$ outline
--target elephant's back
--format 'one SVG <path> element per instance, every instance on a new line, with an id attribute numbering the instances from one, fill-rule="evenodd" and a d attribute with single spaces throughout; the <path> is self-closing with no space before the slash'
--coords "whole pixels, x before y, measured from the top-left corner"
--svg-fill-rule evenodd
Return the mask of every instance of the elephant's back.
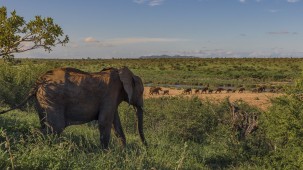
<path id="1" fill-rule="evenodd" d="M 57 84 L 60 83 L 66 83 L 69 77 L 80 77 L 78 78 L 90 76 L 91 75 L 87 72 L 85 72 L 75 68 L 65 67 L 62 68 L 58 68 L 51 70 L 50 70 L 46 72 L 39 78 L 37 82 L 40 84 L 44 84 L 53 83 Z M 75 81 L 77 81 L 76 79 Z"/>
<path id="2" fill-rule="evenodd" d="M 81 96 L 88 93 L 92 94 L 101 92 L 99 90 L 105 90 L 108 85 L 113 81 L 118 81 L 119 77 L 115 69 L 103 70 L 97 73 L 90 73 L 86 72 L 73 68 L 65 67 L 67 68 L 59 68 L 48 71 L 40 77 L 36 83 L 37 88 L 44 92 L 43 95 L 48 93 L 58 95 L 64 94 L 68 98 L 72 96 Z"/>
<path id="3" fill-rule="evenodd" d="M 51 70 L 48 71 L 39 78 L 37 82 L 39 88 L 46 92 L 47 93 L 53 93 L 57 95 L 60 94 L 65 94 L 68 98 L 71 94 L 71 96 L 80 95 L 83 93 L 87 93 L 89 91 L 97 91 L 100 86 L 100 84 L 105 84 L 109 76 L 109 75 L 100 74 L 92 73 L 85 72 L 78 69 L 66 67 L 64 68 L 59 68 Z"/>

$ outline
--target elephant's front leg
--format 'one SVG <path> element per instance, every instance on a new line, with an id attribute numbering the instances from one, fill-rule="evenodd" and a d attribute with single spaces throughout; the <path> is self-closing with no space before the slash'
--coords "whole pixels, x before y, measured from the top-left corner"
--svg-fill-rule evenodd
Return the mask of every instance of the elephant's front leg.
<path id="1" fill-rule="evenodd" d="M 115 111 L 103 111 L 99 113 L 98 123 L 99 123 L 100 138 L 101 146 L 104 149 L 108 149 L 110 139 L 111 127 L 114 119 L 114 115 Z"/>
<path id="2" fill-rule="evenodd" d="M 124 133 L 122 127 L 118 113 L 118 111 L 116 111 L 114 117 L 113 125 L 115 132 L 115 134 L 121 141 L 124 148 L 126 145 L 126 138 Z"/>

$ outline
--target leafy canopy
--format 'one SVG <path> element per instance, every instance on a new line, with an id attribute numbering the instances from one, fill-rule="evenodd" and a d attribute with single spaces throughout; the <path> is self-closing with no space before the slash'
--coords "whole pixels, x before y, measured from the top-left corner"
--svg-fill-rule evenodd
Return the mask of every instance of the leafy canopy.
<path id="1" fill-rule="evenodd" d="M 20 53 L 38 48 L 42 48 L 46 51 L 50 52 L 52 47 L 56 46 L 58 44 L 64 45 L 69 42 L 69 38 L 66 34 L 65 37 L 61 27 L 53 22 L 53 19 L 49 17 L 43 18 L 40 16 L 35 16 L 35 19 L 28 22 L 25 21 L 23 17 L 17 15 L 15 9 L 11 14 L 8 18 L 8 16 L 6 7 L 2 6 L 4 7 L 0 7 L 0 57 L 1 57 L 8 61 L 13 61 L 14 53 Z"/>

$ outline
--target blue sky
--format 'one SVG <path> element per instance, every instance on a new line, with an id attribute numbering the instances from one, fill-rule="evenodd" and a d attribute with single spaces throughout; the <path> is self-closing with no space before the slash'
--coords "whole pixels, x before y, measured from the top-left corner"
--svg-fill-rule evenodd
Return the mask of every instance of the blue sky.
<path id="1" fill-rule="evenodd" d="M 16 57 L 43 58 L 119 58 L 166 54 L 171 55 L 192 55 L 200 57 L 303 57 L 303 0 L 91 0 L 87 1 L 81 0 L 53 0 L 49 1 L 33 0 L 1 0 L 0 5 L 7 7 L 8 11 L 14 10 L 28 21 L 38 15 L 45 17 L 52 17 L 63 29 L 70 38 L 70 43 L 65 47 L 55 47 L 51 53 L 40 50 L 35 50 L 22 54 L 15 55 Z"/>

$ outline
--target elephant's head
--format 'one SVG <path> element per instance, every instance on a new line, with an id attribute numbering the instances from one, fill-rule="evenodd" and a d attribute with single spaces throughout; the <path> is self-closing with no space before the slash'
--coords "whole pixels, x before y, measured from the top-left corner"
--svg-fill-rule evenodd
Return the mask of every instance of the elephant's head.
<path id="1" fill-rule="evenodd" d="M 119 76 L 121 81 L 123 85 L 123 87 L 127 95 L 126 97 L 126 101 L 130 104 L 134 106 L 136 109 L 136 113 L 138 121 L 137 127 L 138 127 L 139 134 L 142 142 L 146 145 L 146 142 L 144 137 L 143 128 L 143 97 L 144 87 L 141 78 L 133 74 L 127 67 L 122 67 L 124 68 L 119 69 Z"/>

